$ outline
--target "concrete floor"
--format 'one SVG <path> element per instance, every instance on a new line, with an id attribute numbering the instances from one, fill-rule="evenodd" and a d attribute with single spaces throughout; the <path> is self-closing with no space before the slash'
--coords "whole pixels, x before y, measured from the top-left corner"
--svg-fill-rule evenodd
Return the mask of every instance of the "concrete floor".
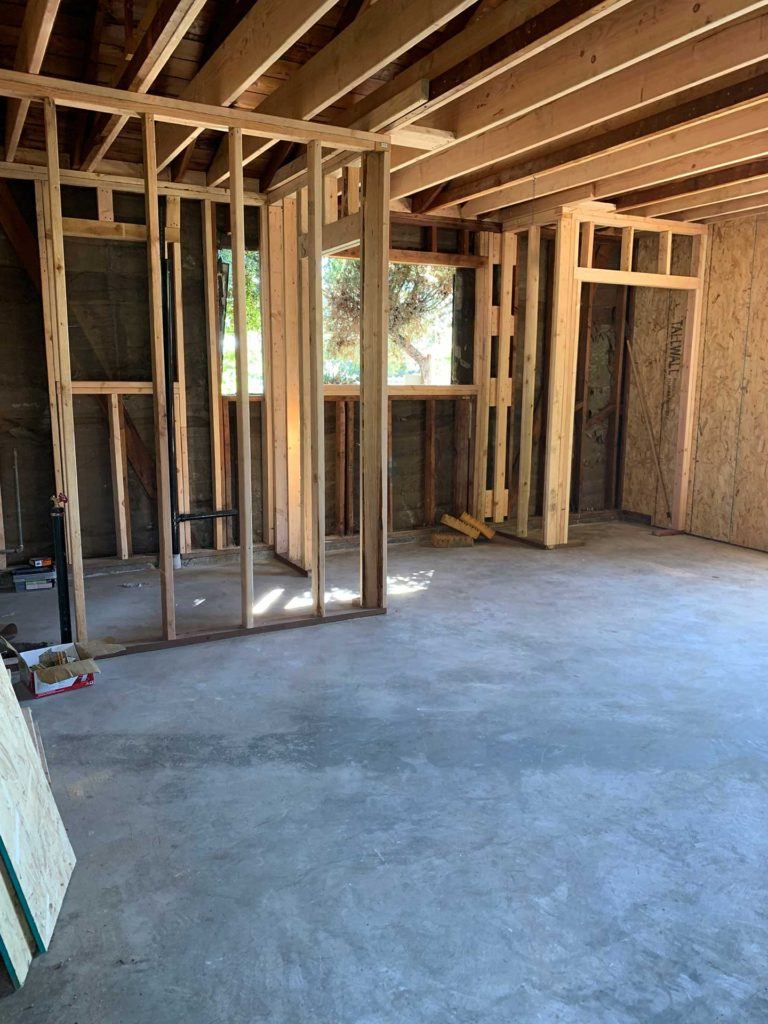
<path id="1" fill-rule="evenodd" d="M 35 962 L 25 989 L 0 1003 L 0 1020 L 14 1024 L 396 1024 L 763 1024 L 768 1019 L 766 881 L 768 858 L 768 629 L 768 556 L 685 537 L 655 538 L 644 528 L 618 523 L 576 529 L 586 546 L 549 553 L 514 545 L 444 551 L 412 546 L 391 552 L 391 575 L 398 578 L 389 616 L 107 661 L 94 688 L 35 702 L 60 807 L 79 860 L 50 952 Z M 331 560 L 340 584 L 355 570 L 351 555 Z"/>

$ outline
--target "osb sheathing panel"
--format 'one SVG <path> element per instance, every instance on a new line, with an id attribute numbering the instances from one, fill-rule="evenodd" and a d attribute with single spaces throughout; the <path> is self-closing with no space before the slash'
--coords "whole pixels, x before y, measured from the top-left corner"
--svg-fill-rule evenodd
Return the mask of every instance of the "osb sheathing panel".
<path id="1" fill-rule="evenodd" d="M 748 335 L 744 365 L 730 539 L 732 543 L 757 548 L 768 548 L 768 417 L 768 217 L 755 218 L 754 251 L 751 293 L 749 303 Z"/>
<path id="2" fill-rule="evenodd" d="M 658 450 L 662 419 L 668 327 L 670 316 L 670 291 L 635 287 L 633 291 L 633 311 L 630 335 L 637 373 L 630 372 L 625 423 L 625 452 L 622 491 L 622 509 L 653 517 L 657 506 L 658 478 L 647 428 L 641 410 L 640 388 L 644 394 L 650 415 L 654 444 Z M 641 271 L 654 271 L 657 261 L 657 239 L 643 235 L 637 242 L 634 267 Z"/>
<path id="3" fill-rule="evenodd" d="M 768 216 L 754 216 L 711 226 L 702 321 L 702 346 L 696 402 L 693 481 L 690 498 L 689 529 L 693 534 L 768 551 L 768 358 Z M 635 302 L 634 335 L 635 351 L 648 398 L 665 481 L 672 493 L 679 395 L 679 355 L 685 328 L 685 295 L 637 289 Z M 623 508 L 655 516 L 656 522 L 664 522 L 664 500 L 653 465 L 647 435 L 631 383 L 627 415 Z M 641 238 L 638 269 L 646 269 L 650 246 Z M 674 253 L 673 272 L 683 273 L 686 256 L 680 248 Z"/>
<path id="4" fill-rule="evenodd" d="M 664 485 L 657 481 L 654 522 L 665 526 L 670 524 L 671 510 L 667 505 L 672 499 L 674 492 L 680 388 L 680 378 L 689 292 L 674 290 L 662 292 L 652 289 L 650 295 L 667 301 L 667 320 L 665 342 L 664 374 L 661 397 L 661 409 L 658 450 Z M 685 276 L 691 273 L 692 241 L 690 237 L 678 236 L 673 247 L 671 270 L 673 274 Z"/>
<path id="5" fill-rule="evenodd" d="M 719 540 L 731 540 L 731 522 L 739 439 L 739 422 L 742 404 L 741 395 L 748 331 L 755 242 L 755 220 L 730 221 L 712 228 L 710 242 L 712 250 L 706 301 L 706 319 L 702 361 L 691 527 L 693 533 Z"/>

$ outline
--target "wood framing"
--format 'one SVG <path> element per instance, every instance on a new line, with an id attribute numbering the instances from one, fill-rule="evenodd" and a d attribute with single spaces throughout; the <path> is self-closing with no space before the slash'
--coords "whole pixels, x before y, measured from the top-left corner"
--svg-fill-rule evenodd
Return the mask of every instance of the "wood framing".
<path id="1" fill-rule="evenodd" d="M 307 150 L 308 181 L 307 236 L 308 274 L 308 343 L 310 400 L 309 409 L 310 472 L 311 544 L 311 587 L 313 608 L 317 616 L 325 615 L 325 475 L 323 377 L 323 310 L 322 287 L 322 235 L 324 202 L 322 164 L 322 149 L 320 143 L 310 143 Z"/>
<path id="2" fill-rule="evenodd" d="M 386 525 L 387 495 L 387 428 L 388 253 L 389 249 L 389 152 L 363 156 L 362 196 L 363 226 L 361 252 L 361 289 L 362 295 L 360 365 L 360 450 L 361 454 L 360 493 L 361 604 L 365 608 L 387 607 L 387 546 Z"/>
<path id="3" fill-rule="evenodd" d="M 527 536 L 531 485 L 536 367 L 539 318 L 539 295 L 541 228 L 533 225 L 527 232 L 525 311 L 525 327 L 523 345 L 523 355 L 518 483 L 516 531 L 520 537 Z"/>
<path id="4" fill-rule="evenodd" d="M 473 359 L 473 382 L 477 389 L 477 395 L 474 424 L 473 479 L 472 514 L 479 520 L 486 518 L 486 492 L 488 457 L 488 432 L 490 399 L 491 343 L 491 324 L 493 269 L 490 234 L 477 235 L 477 252 L 482 261 L 475 274 L 475 301 Z"/>
<path id="5" fill-rule="evenodd" d="M 60 0 L 29 0 L 26 6 L 14 64 L 15 71 L 39 73 L 59 6 Z M 10 99 L 6 110 L 5 131 L 5 160 L 14 161 L 29 107 L 29 99 Z"/>
<path id="6" fill-rule="evenodd" d="M 87 630 L 80 516 L 71 373 L 62 215 L 56 106 L 49 98 L 44 104 L 47 168 L 47 207 L 50 218 L 48 229 L 50 233 L 50 263 L 49 270 L 52 304 L 51 319 L 57 376 L 57 395 L 59 408 L 60 442 L 62 449 L 62 472 L 67 501 L 66 517 L 69 524 L 70 556 L 77 639 L 83 642 L 87 639 Z"/>
<path id="7" fill-rule="evenodd" d="M 202 211 L 203 273 L 206 320 L 206 331 L 211 449 L 212 496 L 214 510 L 224 509 L 224 474 L 222 460 L 221 350 L 220 345 L 220 319 L 217 279 L 216 207 L 211 201 L 205 200 Z M 225 520 L 215 519 L 214 525 L 213 545 L 218 551 L 226 546 Z"/>
<path id="8" fill-rule="evenodd" d="M 242 131 L 234 127 L 229 133 L 229 151 L 232 168 L 230 210 L 232 265 L 232 284 L 236 349 L 237 391 L 237 422 L 238 498 L 242 627 L 247 628 L 253 627 L 253 506 L 251 460 L 251 425 L 250 421 L 248 345 L 246 315 L 245 243 L 244 224 L 242 157 Z"/>
<path id="9" fill-rule="evenodd" d="M 113 499 L 117 557 L 121 559 L 128 559 L 132 553 L 130 510 L 128 500 L 127 461 L 125 449 L 125 441 L 122 404 L 122 397 L 116 394 L 110 394 L 109 400 L 110 461 L 112 476 Z"/>
<path id="10" fill-rule="evenodd" d="M 150 348 L 152 372 L 159 553 L 158 562 L 160 577 L 162 628 L 164 638 L 171 641 L 176 635 L 173 564 L 167 405 L 169 398 L 166 392 L 160 253 L 161 242 L 156 162 L 155 123 L 153 115 L 147 113 L 142 120 L 142 135 L 145 181 L 145 216 L 147 232 L 148 277 L 150 300 Z"/>

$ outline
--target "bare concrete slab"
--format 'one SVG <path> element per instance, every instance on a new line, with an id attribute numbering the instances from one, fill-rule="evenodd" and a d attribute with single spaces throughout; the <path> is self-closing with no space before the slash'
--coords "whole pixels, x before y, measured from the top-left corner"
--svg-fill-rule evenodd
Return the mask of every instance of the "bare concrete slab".
<path id="1" fill-rule="evenodd" d="M 768 628 L 768 556 L 686 537 L 657 538 L 641 527 L 612 524 L 577 528 L 586 546 L 553 552 L 499 545 L 445 551 L 413 546 L 391 552 L 392 602 L 387 617 L 110 660 L 94 688 L 35 702 L 57 798 L 79 860 L 49 953 L 34 962 L 26 988 L 0 1003 L 0 1020 L 13 1024 L 461 1024 L 763 1024 L 768 1019 L 766 877 L 768 858 Z M 346 554 L 333 560 L 334 585 L 353 587 L 356 562 Z"/>

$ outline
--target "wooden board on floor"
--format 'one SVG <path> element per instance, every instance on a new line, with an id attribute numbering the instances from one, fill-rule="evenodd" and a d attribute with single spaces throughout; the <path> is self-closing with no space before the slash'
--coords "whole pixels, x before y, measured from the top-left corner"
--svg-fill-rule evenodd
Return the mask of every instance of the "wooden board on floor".
<path id="1" fill-rule="evenodd" d="M 4 782 L 0 790 L 0 852 L 39 952 L 46 952 L 75 863 L 75 857 L 36 750 L 13 690 L 5 665 L 0 668 L 0 760 Z"/>

